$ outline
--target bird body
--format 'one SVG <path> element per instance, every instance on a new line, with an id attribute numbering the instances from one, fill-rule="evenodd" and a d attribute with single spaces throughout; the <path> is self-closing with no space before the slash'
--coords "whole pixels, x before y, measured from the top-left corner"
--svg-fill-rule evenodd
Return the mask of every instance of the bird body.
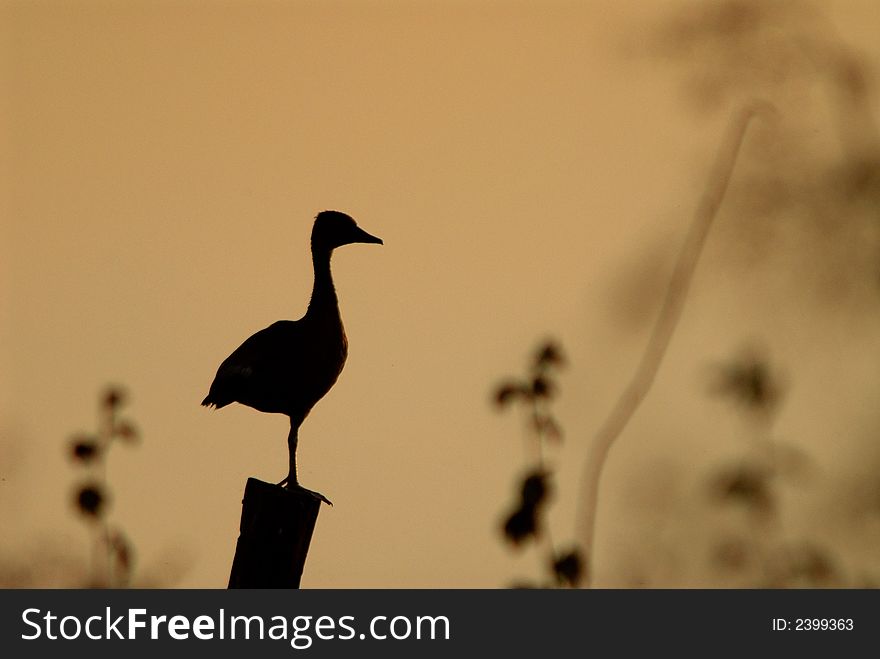
<path id="1" fill-rule="evenodd" d="M 347 355 L 347 341 L 340 318 L 324 319 L 306 315 L 298 321 L 280 320 L 246 339 L 220 366 L 209 393 L 202 404 L 219 408 L 237 402 L 266 413 L 279 413 L 304 419 L 313 406 L 329 391 L 342 371 Z"/>
<path id="2" fill-rule="evenodd" d="M 345 364 L 348 346 L 330 270 L 330 260 L 333 248 L 357 242 L 382 244 L 382 240 L 360 229 L 350 216 L 336 211 L 324 211 L 316 217 L 312 233 L 311 246 L 314 271 L 314 285 L 308 308 L 304 316 L 297 321 L 281 320 L 252 335 L 222 362 L 202 405 L 221 408 L 235 401 L 265 413 L 280 413 L 290 417 L 291 429 L 288 439 L 290 458 L 288 477 L 281 482 L 289 487 L 299 487 L 296 475 L 295 456 L 299 427 L 312 408 L 335 384 Z"/>

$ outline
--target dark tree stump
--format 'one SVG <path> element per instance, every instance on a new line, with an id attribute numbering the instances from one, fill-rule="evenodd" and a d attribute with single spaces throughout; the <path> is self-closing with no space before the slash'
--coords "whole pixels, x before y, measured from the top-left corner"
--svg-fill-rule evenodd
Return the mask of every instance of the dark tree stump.
<path id="1" fill-rule="evenodd" d="M 243 499 L 239 536 L 230 576 L 228 588 L 299 588 L 302 572 L 321 503 L 320 499 L 306 490 L 288 490 L 278 485 L 267 483 L 254 478 L 248 478 Z"/>

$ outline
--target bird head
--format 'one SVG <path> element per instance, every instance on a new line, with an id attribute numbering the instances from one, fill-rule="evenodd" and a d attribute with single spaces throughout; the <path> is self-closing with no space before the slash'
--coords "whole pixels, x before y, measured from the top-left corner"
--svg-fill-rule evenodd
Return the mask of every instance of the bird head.
<path id="1" fill-rule="evenodd" d="M 327 210 L 319 213 L 315 219 L 311 237 L 312 248 L 331 250 L 344 245 L 355 243 L 367 243 L 384 244 L 381 239 L 370 234 L 358 227 L 354 219 L 348 215 L 339 211 Z"/>

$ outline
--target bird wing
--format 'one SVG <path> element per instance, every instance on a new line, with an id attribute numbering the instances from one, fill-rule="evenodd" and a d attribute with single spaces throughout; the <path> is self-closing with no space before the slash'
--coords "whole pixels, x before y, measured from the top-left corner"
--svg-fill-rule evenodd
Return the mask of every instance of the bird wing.
<path id="1" fill-rule="evenodd" d="M 275 408 L 282 404 L 275 400 L 284 390 L 282 380 L 297 370 L 293 347 L 298 345 L 299 323 L 292 321 L 279 321 L 249 337 L 223 361 L 218 370 L 208 395 L 202 403 L 220 408 L 232 402 L 240 402 L 264 411 L 275 412 L 284 410 Z"/>

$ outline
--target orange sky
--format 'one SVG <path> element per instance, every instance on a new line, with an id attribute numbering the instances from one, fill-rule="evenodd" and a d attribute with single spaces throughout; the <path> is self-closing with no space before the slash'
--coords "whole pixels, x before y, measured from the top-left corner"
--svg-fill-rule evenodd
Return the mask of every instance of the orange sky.
<path id="1" fill-rule="evenodd" d="M 534 554 L 514 555 L 502 545 L 496 528 L 524 459 L 518 416 L 494 413 L 488 397 L 498 379 L 521 371 L 530 350 L 545 335 L 560 337 L 570 358 L 558 412 L 569 436 L 556 461 L 560 468 L 552 519 L 557 539 L 572 541 L 581 460 L 590 435 L 634 366 L 647 328 L 620 330 L 620 295 L 632 264 L 656 261 L 662 281 L 673 245 L 689 216 L 727 114 L 692 120 L 673 67 L 630 56 L 670 2 L 3 2 L 0 17 L 3 62 L 0 263 L 0 514 L 5 558 L 54 547 L 86 560 L 89 539 L 67 503 L 77 473 L 63 452 L 68 435 L 94 427 L 97 396 L 108 381 L 126 385 L 144 439 L 140 447 L 113 449 L 109 467 L 116 519 L 134 541 L 143 571 L 183 570 L 177 586 L 225 587 L 247 476 L 279 481 L 286 469 L 287 419 L 236 406 L 212 413 L 199 406 L 220 361 L 248 335 L 277 319 L 301 316 L 311 287 L 308 236 L 314 214 L 328 207 L 348 212 L 386 245 L 345 247 L 334 254 L 334 272 L 350 346 L 349 361 L 336 387 L 317 405 L 300 431 L 300 478 L 336 503 L 321 512 L 303 580 L 303 587 L 495 587 L 537 572 Z M 670 356 L 669 381 L 689 381 L 695 399 L 700 365 L 725 357 L 756 321 L 732 328 L 724 313 L 748 295 L 717 273 L 694 291 L 695 318 Z M 829 14 L 849 43 L 878 55 L 876 2 L 831 2 Z M 633 505 L 625 482 L 665 457 L 624 445 L 608 473 L 610 507 Z M 634 430 L 675 436 L 682 398 L 660 383 Z M 598 583 L 626 585 L 614 548 L 639 534 L 602 516 Z M 835 352 L 803 366 L 820 380 L 841 361 Z M 849 337 L 849 322 L 830 320 L 822 338 Z M 694 412 L 696 423 L 714 424 L 717 407 Z M 866 367 L 851 376 L 859 393 L 871 379 Z M 840 338 L 840 351 L 863 365 L 852 342 Z M 803 311 L 759 328 L 773 333 Z M 694 460 L 711 461 L 711 449 L 697 449 Z M 816 338 L 803 330 L 799 346 L 810 346 Z M 846 407 L 821 418 L 846 418 Z M 811 425 L 799 415 L 790 428 Z M 702 349 L 687 352 L 687 336 Z"/>

